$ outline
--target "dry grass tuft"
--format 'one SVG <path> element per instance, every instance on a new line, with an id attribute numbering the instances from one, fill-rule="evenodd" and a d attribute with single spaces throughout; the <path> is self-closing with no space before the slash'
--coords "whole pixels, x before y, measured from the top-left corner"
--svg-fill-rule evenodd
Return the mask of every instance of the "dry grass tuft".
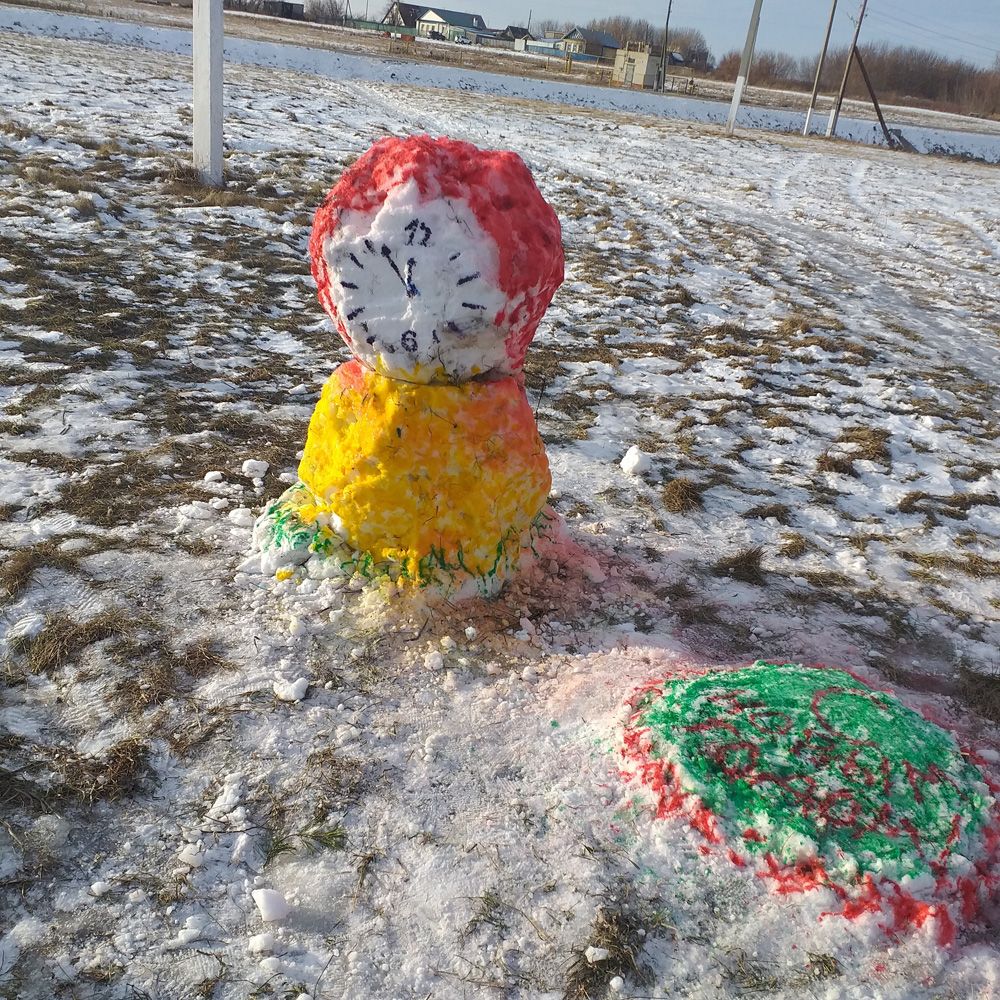
<path id="1" fill-rule="evenodd" d="M 800 314 L 793 314 L 786 318 L 778 324 L 774 331 L 779 337 L 786 338 L 809 332 L 812 328 L 812 324 L 808 318 Z"/>
<path id="2" fill-rule="evenodd" d="M 900 550 L 899 555 L 906 560 L 917 564 L 927 570 L 940 569 L 957 571 L 977 579 L 989 579 L 1000 577 L 1000 561 L 990 560 L 977 553 L 964 553 L 962 558 L 941 553 L 924 553 L 907 550 Z"/>
<path id="3" fill-rule="evenodd" d="M 191 643 L 184 647 L 177 656 L 177 663 L 192 678 L 199 679 L 232 669 L 234 665 L 222 655 L 214 641 L 209 639 L 202 639 Z"/>
<path id="4" fill-rule="evenodd" d="M 70 207 L 75 210 L 79 219 L 88 219 L 96 217 L 98 212 L 97 206 L 91 194 L 85 193 L 81 193 L 70 203 Z"/>
<path id="5" fill-rule="evenodd" d="M 854 460 L 853 456 L 832 454 L 828 451 L 820 455 L 817 460 L 817 471 L 827 473 L 835 473 L 853 476 L 856 475 L 853 462 Z"/>
<path id="6" fill-rule="evenodd" d="M 778 503 L 765 504 L 757 505 L 744 512 L 743 517 L 749 519 L 758 519 L 765 520 L 769 518 L 774 518 L 780 523 L 787 526 L 789 522 L 791 511 L 787 505 Z"/>
<path id="7" fill-rule="evenodd" d="M 78 569 L 78 560 L 82 554 L 80 551 L 67 552 L 60 549 L 60 544 L 66 539 L 50 539 L 26 548 L 15 550 L 0 563 L 0 593 L 10 600 L 16 599 L 27 587 L 35 570 L 46 567 L 72 572 Z"/>
<path id="8" fill-rule="evenodd" d="M 48 616 L 44 628 L 36 636 L 17 641 L 14 652 L 26 653 L 28 669 L 33 673 L 48 673 L 55 670 L 70 660 L 88 646 L 106 639 L 127 635 L 135 623 L 133 618 L 123 611 L 116 609 L 104 613 L 84 623 L 79 623 L 63 613 Z"/>
<path id="9" fill-rule="evenodd" d="M 838 442 L 856 445 L 857 450 L 851 452 L 851 457 L 875 462 L 890 463 L 891 458 L 887 444 L 891 432 L 881 429 L 866 427 L 847 428 L 839 437 Z"/>
<path id="10" fill-rule="evenodd" d="M 761 586 L 764 582 L 764 573 L 761 566 L 764 550 L 762 546 L 752 546 L 743 549 L 731 556 L 719 560 L 712 566 L 712 572 L 719 576 L 727 576 L 740 581 Z"/>
<path id="11" fill-rule="evenodd" d="M 974 671 L 965 666 L 959 666 L 959 693 L 968 704 L 978 715 L 995 723 L 1000 723 L 1000 669 L 995 665 L 992 673 Z"/>
<path id="12" fill-rule="evenodd" d="M 605 995 L 611 980 L 617 976 L 629 976 L 641 984 L 649 982 L 649 970 L 639 964 L 638 960 L 643 944 L 643 923 L 635 912 L 624 907 L 612 909 L 601 907 L 592 925 L 590 936 L 585 947 L 580 949 L 568 971 L 563 1000 L 594 1000 Z M 606 960 L 590 963 L 586 957 L 586 947 L 602 948 L 609 952 Z"/>
<path id="13" fill-rule="evenodd" d="M 727 976 L 734 984 L 738 986 L 741 993 L 773 993 L 779 991 L 782 985 L 781 980 L 771 972 L 771 966 L 752 959 L 742 950 L 735 952 L 735 962 L 729 966 L 724 966 Z"/>
<path id="14" fill-rule="evenodd" d="M 0 804 L 4 809 L 16 807 L 29 808 L 51 813 L 60 811 L 60 804 L 74 801 L 90 803 L 99 800 L 117 800 L 131 793 L 148 770 L 149 748 L 141 737 L 131 736 L 115 744 L 100 756 L 85 756 L 66 746 L 54 747 L 31 744 L 22 748 L 23 765 L 14 773 L 0 765 Z"/>
<path id="15" fill-rule="evenodd" d="M 810 544 L 804 536 L 798 533 L 792 532 L 782 534 L 782 543 L 777 553 L 786 558 L 797 558 L 804 554 L 808 549 Z"/>
<path id="16" fill-rule="evenodd" d="M 692 510 L 701 506 L 701 500 L 702 488 L 692 481 L 684 477 L 679 477 L 670 481 L 662 490 L 662 497 L 667 510 L 673 513 L 682 513 Z"/>

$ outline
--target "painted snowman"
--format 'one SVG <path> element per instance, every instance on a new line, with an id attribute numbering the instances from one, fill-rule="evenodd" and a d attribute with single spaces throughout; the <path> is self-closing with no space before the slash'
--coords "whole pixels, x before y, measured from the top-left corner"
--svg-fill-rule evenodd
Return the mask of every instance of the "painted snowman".
<path id="1" fill-rule="evenodd" d="M 544 509 L 551 481 L 545 451 L 524 391 L 522 370 L 528 345 L 564 273 L 560 226 L 522 160 L 513 152 L 481 150 L 469 143 L 421 136 L 380 140 L 341 177 L 316 214 L 309 246 L 320 300 L 354 357 L 333 372 L 312 415 L 297 484 L 266 509 L 254 530 L 264 569 L 280 577 L 354 575 L 422 586 L 434 583 L 449 593 L 497 593 L 545 526 Z"/>

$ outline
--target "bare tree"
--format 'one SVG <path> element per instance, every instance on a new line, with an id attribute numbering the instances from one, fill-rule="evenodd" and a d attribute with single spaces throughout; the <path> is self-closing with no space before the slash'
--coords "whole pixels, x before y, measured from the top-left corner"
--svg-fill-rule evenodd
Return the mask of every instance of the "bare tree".
<path id="1" fill-rule="evenodd" d="M 321 23 L 334 24 L 343 24 L 346 8 L 337 0 L 306 0 L 303 16 L 305 20 Z"/>
<path id="2" fill-rule="evenodd" d="M 928 50 L 879 42 L 859 46 L 874 88 L 883 101 L 918 105 L 988 117 L 1000 117 L 1000 57 L 994 69 L 981 68 Z M 796 59 L 784 53 L 763 50 L 756 53 L 750 72 L 750 83 L 808 89 L 814 76 L 818 57 Z M 842 77 L 848 54 L 848 47 L 830 50 L 821 81 L 821 88 L 829 93 L 836 89 Z M 722 56 L 714 72 L 718 79 L 735 80 L 740 62 L 740 52 L 732 51 Z M 847 95 L 867 101 L 868 92 L 856 62 L 848 80 Z"/>
<path id="3" fill-rule="evenodd" d="M 541 20 L 537 23 L 533 33 L 538 37 L 543 37 L 551 32 L 557 32 L 563 34 L 571 30 L 574 26 L 572 22 L 560 21 L 551 18 Z"/>
<path id="4" fill-rule="evenodd" d="M 693 69 L 703 72 L 710 71 L 712 64 L 712 54 L 703 33 L 699 29 L 687 28 L 679 28 L 668 33 L 668 46 L 671 51 L 680 53 L 687 65 Z"/>

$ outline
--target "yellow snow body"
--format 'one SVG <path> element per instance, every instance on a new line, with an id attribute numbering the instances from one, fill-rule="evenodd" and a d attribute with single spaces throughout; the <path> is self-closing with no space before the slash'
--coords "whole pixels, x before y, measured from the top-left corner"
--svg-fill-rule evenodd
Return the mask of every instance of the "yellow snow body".
<path id="1" fill-rule="evenodd" d="M 396 564 L 401 579 L 423 584 L 445 572 L 466 572 L 476 577 L 505 578 L 514 570 L 533 523 L 547 500 L 551 479 L 544 448 L 521 383 L 512 377 L 450 385 L 416 385 L 382 376 L 350 360 L 329 377 L 311 420 L 298 476 L 318 501 L 315 508 L 298 512 L 303 521 L 325 520 L 356 550 L 369 554 L 376 564 Z"/>

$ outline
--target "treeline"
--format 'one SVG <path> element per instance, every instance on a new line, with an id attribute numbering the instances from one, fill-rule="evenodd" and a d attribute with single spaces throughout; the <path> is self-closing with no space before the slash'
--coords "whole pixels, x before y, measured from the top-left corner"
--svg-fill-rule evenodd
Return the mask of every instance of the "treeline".
<path id="1" fill-rule="evenodd" d="M 879 42 L 858 46 L 880 102 L 913 104 L 985 117 L 1000 118 L 1000 55 L 993 69 L 982 69 L 962 60 L 952 59 L 928 50 Z M 818 56 L 797 59 L 785 53 L 764 50 L 756 53 L 748 79 L 751 84 L 792 89 L 811 89 L 818 62 Z M 821 92 L 830 93 L 839 89 L 849 50 L 847 46 L 829 51 L 821 79 Z M 734 50 L 720 58 L 714 74 L 719 79 L 734 81 L 738 73 L 740 53 Z M 847 96 L 865 100 L 868 96 L 862 74 L 855 62 L 848 81 Z"/>
<path id="2" fill-rule="evenodd" d="M 303 12 L 303 20 L 331 24 L 342 24 L 345 18 L 346 5 L 338 0 L 306 0 Z M 265 0 L 223 0 L 223 8 L 249 13 L 264 14 L 269 13 L 268 6 Z"/>

